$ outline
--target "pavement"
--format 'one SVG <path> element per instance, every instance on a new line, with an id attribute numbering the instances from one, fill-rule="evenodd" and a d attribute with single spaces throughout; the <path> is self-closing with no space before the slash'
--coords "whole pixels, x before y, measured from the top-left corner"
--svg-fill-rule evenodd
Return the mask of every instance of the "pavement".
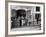
<path id="1" fill-rule="evenodd" d="M 35 30 L 40 30 L 42 28 L 39 26 L 27 26 L 23 27 L 13 28 L 10 30 L 15 31 L 24 31 Z"/>

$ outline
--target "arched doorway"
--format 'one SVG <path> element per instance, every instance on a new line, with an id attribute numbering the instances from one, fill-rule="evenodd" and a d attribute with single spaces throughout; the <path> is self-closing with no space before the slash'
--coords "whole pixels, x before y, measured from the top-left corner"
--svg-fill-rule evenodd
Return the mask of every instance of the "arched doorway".
<path id="1" fill-rule="evenodd" d="M 23 24 L 22 20 L 23 22 L 23 20 L 26 16 L 26 11 L 24 9 L 20 9 L 16 11 L 17 17 L 17 18 L 20 17 L 20 21 L 19 19 L 20 23 L 20 26 L 24 25 Z"/>

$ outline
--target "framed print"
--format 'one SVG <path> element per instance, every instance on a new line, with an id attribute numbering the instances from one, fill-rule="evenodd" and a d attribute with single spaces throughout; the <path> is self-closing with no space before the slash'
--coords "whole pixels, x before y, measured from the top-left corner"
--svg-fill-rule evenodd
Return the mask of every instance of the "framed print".
<path id="1" fill-rule="evenodd" d="M 45 11 L 44 7 L 44 3 L 39 3 L 27 2 L 8 2 L 8 35 L 21 35 L 25 34 L 23 35 L 30 34 L 38 34 L 36 33 L 40 34 L 38 33 L 44 33 L 44 22 L 45 24 L 44 19 L 44 9 Z"/>

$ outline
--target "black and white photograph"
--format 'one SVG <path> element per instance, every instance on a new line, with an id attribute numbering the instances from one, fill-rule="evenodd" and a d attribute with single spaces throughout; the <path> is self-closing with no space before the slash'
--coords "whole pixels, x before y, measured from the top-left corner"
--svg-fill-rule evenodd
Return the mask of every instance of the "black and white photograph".
<path id="1" fill-rule="evenodd" d="M 13 6 L 13 10 L 11 6 L 11 29 L 17 31 L 15 30 L 20 30 L 18 29 L 23 30 L 40 30 L 41 28 L 41 18 L 40 7 L 38 6 L 39 7 L 35 6 L 37 7 L 33 6 Z M 35 12 L 35 10 L 36 8 L 36 12 L 38 11 L 38 13 L 36 13 Z"/>
<path id="2" fill-rule="evenodd" d="M 21 3 L 10 3 L 12 2 L 8 3 L 8 34 L 13 35 L 11 34 L 16 34 L 14 35 L 19 34 L 23 34 L 32 33 L 30 34 L 35 33 L 42 33 L 43 31 L 43 4 L 33 4 Z"/>

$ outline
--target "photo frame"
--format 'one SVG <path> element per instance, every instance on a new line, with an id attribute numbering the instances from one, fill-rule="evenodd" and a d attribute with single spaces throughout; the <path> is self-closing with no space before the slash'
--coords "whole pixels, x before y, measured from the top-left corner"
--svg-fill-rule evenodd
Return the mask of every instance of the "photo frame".
<path id="1" fill-rule="evenodd" d="M 24 2 L 14 1 L 16 2 L 12 1 L 11 2 L 7 2 L 7 6 L 8 16 L 8 35 L 28 35 L 32 34 L 30 35 L 35 34 L 44 34 L 45 30 L 45 21 L 44 23 L 45 19 L 45 4 L 43 3 L 31 2 Z"/>

